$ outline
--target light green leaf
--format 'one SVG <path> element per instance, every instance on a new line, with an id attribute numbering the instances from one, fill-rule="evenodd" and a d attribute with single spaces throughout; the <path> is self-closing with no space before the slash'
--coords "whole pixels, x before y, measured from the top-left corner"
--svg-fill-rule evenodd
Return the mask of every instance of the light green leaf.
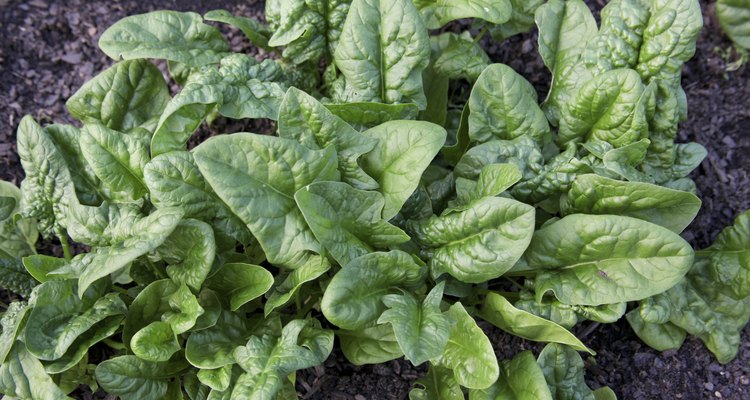
<path id="1" fill-rule="evenodd" d="M 408 241 L 409 237 L 400 229 L 383 220 L 381 216 L 384 204 L 384 197 L 376 192 L 370 192 L 356 189 L 345 183 L 337 182 L 317 182 L 297 191 L 295 195 L 295 199 L 310 228 L 317 238 L 327 249 L 340 265 L 345 265 L 356 258 L 371 252 L 376 248 L 386 248 Z"/>
<path id="2" fill-rule="evenodd" d="M 522 179 L 521 172 L 515 164 L 503 163 L 505 164 L 490 164 L 483 167 L 480 173 L 478 181 L 462 178 L 456 178 L 456 191 L 457 197 L 455 206 L 447 210 L 448 213 L 455 211 L 466 209 L 468 205 L 475 201 L 485 197 L 492 197 L 497 196 L 508 189 Z"/>
<path id="3" fill-rule="evenodd" d="M 664 227 L 676 233 L 682 232 L 692 221 L 700 209 L 701 201 L 693 194 L 646 183 L 619 181 L 591 174 L 577 176 L 567 195 L 566 202 L 562 204 L 564 214 L 580 213 L 621 215 L 638 218 Z"/>
<path id="4" fill-rule="evenodd" d="M 535 281 L 538 302 L 550 290 L 564 304 L 593 305 L 617 303 L 642 299 L 663 292 L 676 284 L 687 272 L 692 264 L 694 256 L 692 249 L 681 237 L 665 228 L 630 217 L 609 215 L 600 216 L 596 215 L 573 214 L 536 231 L 524 258 L 531 268 L 540 272 Z"/>
<path id="5" fill-rule="evenodd" d="M 229 49 L 228 43 L 221 35 L 218 29 L 203 23 L 200 15 L 193 12 L 159 11 L 125 17 L 108 28 L 99 39 L 99 46 L 103 52 L 113 59 L 159 58 L 186 64 L 192 67 L 196 67 L 219 62 Z"/>
<path id="6" fill-rule="evenodd" d="M 531 180 L 541 172 L 545 163 L 543 155 L 533 140 L 526 136 L 521 136 L 511 141 L 501 140 L 493 140 L 470 148 L 460 159 L 454 170 L 454 175 L 458 178 L 464 178 L 474 180 L 478 179 L 483 168 L 489 164 L 508 163 L 516 165 L 522 174 L 522 181 Z"/>
<path id="7" fill-rule="evenodd" d="M 464 210 L 441 216 L 434 216 L 425 220 L 407 222 L 407 228 L 411 235 L 430 257 L 430 268 L 433 278 L 447 273 L 463 282 L 477 283 L 496 278 L 510 270 L 523 254 L 529 243 L 534 230 L 535 211 L 531 206 L 510 199 L 497 197 L 485 197 L 472 203 Z"/>
<path id="8" fill-rule="evenodd" d="M 680 348 L 686 337 L 686 331 L 679 327 L 669 322 L 661 323 L 655 323 L 646 321 L 642 318 L 638 309 L 634 309 L 626 314 L 626 318 L 632 329 L 641 340 L 649 346 L 659 351 L 663 351 Z"/>
<path id="9" fill-rule="evenodd" d="M 4 364 L 18 336 L 23 332 L 30 309 L 26 302 L 14 301 L 8 305 L 8 307 L 0 318 L 0 324 L 2 327 L 2 332 L 0 332 L 0 364 Z"/>
<path id="10" fill-rule="evenodd" d="M 353 0 L 348 15 L 341 32 L 340 40 L 334 52 L 334 60 L 337 67 L 343 75 L 343 84 L 331 94 L 335 102 L 349 102 L 415 103 L 423 110 L 427 104 L 422 86 L 422 72 L 428 65 L 430 54 L 428 35 L 421 18 L 410 0 L 392 0 L 384 3 L 379 0 Z"/>
<path id="11" fill-rule="evenodd" d="M 86 124 L 101 124 L 110 129 L 125 132 L 142 125 L 147 121 L 160 116 L 170 98 L 169 90 L 159 69 L 146 60 L 130 60 L 117 63 L 87 82 L 74 94 L 66 101 L 66 107 L 69 113 L 79 120 Z"/>
<path id="12" fill-rule="evenodd" d="M 738 216 L 732 225 L 724 229 L 717 237 L 711 246 L 697 253 L 702 257 L 709 257 L 711 262 L 711 274 L 712 278 L 730 288 L 735 297 L 739 299 L 750 295 L 750 289 L 747 284 L 750 280 L 750 211 L 746 211 Z"/>
<path id="13" fill-rule="evenodd" d="M 225 296 L 229 296 L 230 306 L 232 311 L 237 311 L 240 307 L 248 302 L 257 298 L 265 293 L 270 289 L 274 282 L 273 275 L 267 270 L 262 267 L 255 265 L 239 263 L 229 263 L 224 265 L 210 277 L 206 284 L 208 286 Z"/>
<path id="14" fill-rule="evenodd" d="M 583 343 L 570 332 L 558 324 L 516 308 L 501 295 L 490 292 L 486 298 L 481 313 L 481 317 L 496 326 L 516 336 L 535 341 L 561 343 L 568 345 L 580 351 L 584 351 L 595 354 L 592 350 L 588 349 Z"/>
<path id="15" fill-rule="evenodd" d="M 220 391 L 225 391 L 230 387 L 234 365 L 226 365 L 216 369 L 202 369 L 198 371 L 197 376 L 200 382 L 208 386 L 213 390 Z"/>
<path id="16" fill-rule="evenodd" d="M 417 121 L 391 121 L 383 124 L 364 132 L 365 135 L 379 140 L 373 151 L 365 155 L 362 162 L 362 168 L 380 184 L 379 190 L 385 197 L 385 205 L 383 211 L 383 219 L 388 220 L 395 216 L 409 197 L 417 187 L 422 173 L 442 147 L 445 142 L 447 134 L 443 128 L 427 122 Z"/>
<path id="17" fill-rule="evenodd" d="M 719 0 L 716 5 L 716 12 L 722 28 L 727 35 L 739 46 L 750 49 L 750 4 L 742 0 Z"/>
<path id="18" fill-rule="evenodd" d="M 241 16 L 236 16 L 225 10 L 213 10 L 208 12 L 203 16 L 205 20 L 225 23 L 235 27 L 242 31 L 243 33 L 253 45 L 264 49 L 269 50 L 268 41 L 271 34 L 269 28 L 260 22 L 253 19 Z"/>
<path id="19" fill-rule="evenodd" d="M 321 304 L 321 309 L 328 320 L 340 328 L 348 330 L 358 330 L 367 327 L 369 323 L 374 322 L 386 308 L 383 302 L 384 295 L 394 292 L 396 288 L 415 286 L 421 283 L 425 276 L 425 268 L 418 259 L 401 251 L 395 250 L 387 253 L 379 252 L 370 253 L 355 259 L 346 265 L 333 277 L 324 294 Z"/>
<path id="20" fill-rule="evenodd" d="M 500 365 L 500 372 L 498 380 L 489 388 L 482 390 L 470 390 L 469 395 L 469 400 L 553 400 L 553 398 L 541 369 L 530 350 L 526 350 L 518 354 L 511 360 L 503 360 Z"/>
<path id="21" fill-rule="evenodd" d="M 397 295 L 386 295 L 381 300 L 389 309 L 382 313 L 378 320 L 378 324 L 391 324 L 400 347 L 408 360 L 417 365 L 441 355 L 447 343 L 450 330 L 451 321 L 442 313 L 440 309 L 445 283 L 441 282 L 432 289 L 420 304 L 415 296 L 407 292 Z"/>
<path id="22" fill-rule="evenodd" d="M 1 250 L 0 251 L 0 287 L 1 287 L 26 297 L 30 296 L 35 286 L 37 286 L 37 282 L 35 278 L 27 272 L 20 259 L 13 257 Z"/>
<path id="23" fill-rule="evenodd" d="M 313 97 L 295 88 L 289 88 L 280 106 L 279 117 L 279 136 L 283 138 L 294 139 L 303 145 L 313 150 L 320 150 L 332 145 L 337 151 L 339 165 L 338 168 L 342 176 L 342 180 L 359 189 L 377 189 L 378 184 L 362 170 L 357 161 L 362 155 L 372 150 L 378 142 L 374 139 L 364 136 L 355 130 L 343 120 L 330 111 Z"/>
<path id="24" fill-rule="evenodd" d="M 43 400 L 55 400 L 70 399 L 53 381 L 51 377 L 46 373 L 43 366 L 40 361 L 30 354 L 20 342 L 12 347 L 7 357 L 0 367 L 0 393 L 2 393 L 8 398 Z"/>
<path id="25" fill-rule="evenodd" d="M 426 24 L 428 29 L 438 29 L 449 22 L 459 19 L 468 18 L 479 18 L 494 24 L 501 24 L 509 20 L 511 16 L 511 3 L 507 0 L 414 0 Z"/>
<path id="26" fill-rule="evenodd" d="M 451 328 L 449 339 L 443 354 L 438 358 L 432 361 L 433 363 L 453 370 L 457 382 L 462 386 L 472 389 L 485 389 L 489 387 L 498 379 L 499 373 L 498 363 L 489 339 L 477 325 L 473 317 L 468 314 L 461 303 L 457 302 L 450 307 L 446 313 L 448 317 L 456 322 Z"/>
<path id="27" fill-rule="evenodd" d="M 466 79 L 472 82 L 476 81 L 482 72 L 491 62 L 489 57 L 479 44 L 478 45 L 467 31 L 460 35 L 447 32 L 435 37 L 441 46 L 435 59 L 435 49 L 433 45 L 433 57 L 434 61 L 433 68 L 437 74 L 452 79 Z"/>
<path id="28" fill-rule="evenodd" d="M 115 244 L 123 241 L 134 234 L 133 229 L 137 223 L 145 217 L 141 210 L 143 202 L 127 203 L 115 203 L 104 201 L 99 207 L 86 206 L 78 204 L 71 205 L 68 210 L 68 217 L 70 221 L 68 233 L 74 241 L 94 247 L 103 247 Z"/>
<path id="29" fill-rule="evenodd" d="M 308 368 L 321 363 L 329 356 L 333 347 L 334 336 L 332 331 L 320 329 L 319 323 L 315 320 L 293 320 L 284 327 L 279 338 L 266 335 L 251 337 L 245 346 L 239 347 L 234 351 L 234 356 L 238 363 L 246 373 L 239 377 L 232 392 L 232 398 L 241 398 L 270 400 L 275 399 L 275 395 L 281 390 L 286 376 L 298 370 Z"/>
<path id="30" fill-rule="evenodd" d="M 171 381 L 179 378 L 188 366 L 183 359 L 165 362 L 149 362 L 132 355 L 126 355 L 105 360 L 98 365 L 95 372 L 97 381 L 106 392 L 118 396 L 123 400 L 160 400 L 165 398 Z"/>
<path id="31" fill-rule="evenodd" d="M 93 205 L 97 205 L 101 203 L 102 199 L 108 197 L 101 187 L 101 183 L 83 156 L 80 146 L 80 130 L 72 125 L 58 124 L 53 124 L 45 127 L 44 130 L 52 140 L 66 163 L 73 182 L 78 200 L 84 204 Z"/>
<path id="32" fill-rule="evenodd" d="M 194 156 L 199 169 L 216 193 L 247 226 L 258 240 L 271 263 L 292 268 L 299 267 L 311 256 L 311 252 L 321 252 L 322 248 L 306 224 L 293 198 L 294 193 L 302 187 L 319 180 L 338 180 L 336 152 L 331 148 L 318 151 L 308 149 L 289 139 L 243 133 L 212 138 L 195 149 Z M 234 152 L 227 152 L 226 148 L 234 148 Z"/>
<path id="33" fill-rule="evenodd" d="M 124 302 L 114 293 L 107 293 L 109 283 L 103 281 L 82 292 L 80 298 L 77 294 L 78 290 L 75 279 L 62 281 L 49 281 L 43 284 L 36 290 L 33 307 L 26 325 L 24 341 L 29 352 L 41 360 L 56 360 L 64 356 L 69 349 L 75 350 L 81 340 L 85 340 L 91 335 L 98 336 L 90 345 L 110 336 L 113 332 L 106 333 L 98 332 L 101 327 L 118 327 L 127 310 Z"/>
<path id="34" fill-rule="evenodd" d="M 155 321 L 141 329 L 131 338 L 130 346 L 134 354 L 141 359 L 146 361 L 157 362 L 168 361 L 172 355 L 181 349 L 176 336 L 170 324 L 160 321 Z"/>
<path id="35" fill-rule="evenodd" d="M 551 141 L 550 129 L 544 114 L 537 104 L 536 92 L 532 85 L 511 68 L 503 64 L 492 64 L 482 72 L 473 88 L 468 102 L 471 113 L 469 117 L 469 136 L 472 141 L 483 143 L 494 139 L 511 140 L 525 134 L 539 144 Z"/>
<path id="36" fill-rule="evenodd" d="M 161 246 L 156 249 L 160 257 L 168 263 L 166 271 L 170 278 L 177 284 L 186 284 L 193 289 L 198 291 L 211 270 L 216 252 L 216 244 L 213 231 L 208 224 L 194 219 L 187 219 L 181 221 Z"/>
<path id="37" fill-rule="evenodd" d="M 185 345 L 185 357 L 193 366 L 202 369 L 213 369 L 236 363 L 232 354 L 235 348 L 244 344 L 252 334 L 252 328 L 249 320 L 235 313 L 223 311 L 215 325 L 209 328 L 191 333 Z"/>
<path id="38" fill-rule="evenodd" d="M 23 265 L 28 273 L 35 278 L 38 282 L 43 283 L 49 280 L 53 280 L 55 276 L 48 277 L 47 274 L 52 271 L 65 265 L 68 263 L 65 259 L 42 255 L 32 255 L 23 258 L 22 261 Z"/>
<path id="39" fill-rule="evenodd" d="M 264 312 L 267 317 L 273 310 L 286 304 L 297 292 L 303 284 L 314 281 L 328 271 L 332 267 L 327 258 L 322 256 L 310 256 L 302 266 L 290 272 L 271 292 L 265 304 Z"/>
<path id="40" fill-rule="evenodd" d="M 549 343 L 541 352 L 538 358 L 538 363 L 541 368 L 548 386 L 555 399 L 564 400 L 595 400 L 595 396 L 584 380 L 584 364 L 579 354 L 571 348 L 557 343 Z"/>
<path id="41" fill-rule="evenodd" d="M 325 107 L 334 114 L 353 126 L 359 130 L 363 130 L 374 127 L 389 121 L 398 120 L 412 120 L 417 118 L 419 111 L 417 105 L 413 103 L 391 104 L 385 104 L 373 102 L 361 102 L 357 103 L 325 104 Z"/>
<path id="42" fill-rule="evenodd" d="M 409 400 L 464 400 L 465 398 L 460 386 L 456 381 L 451 370 L 437 366 L 431 365 L 426 375 L 414 384 L 422 387 L 414 387 L 409 393 Z"/>
<path id="43" fill-rule="evenodd" d="M 377 325 L 357 330 L 346 330 L 340 329 L 335 331 L 340 343 L 342 352 L 348 361 L 355 365 L 376 364 L 380 364 L 400 357 L 404 355 L 397 340 L 392 325 L 384 324 L 386 325 Z"/>
<path id="44" fill-rule="evenodd" d="M 501 42 L 508 38 L 520 33 L 527 32 L 534 26 L 534 14 L 537 8 L 546 2 L 546 0 L 510 0 L 512 10 L 510 19 L 506 22 L 499 25 L 488 25 L 490 33 L 496 41 Z"/>
<path id="45" fill-rule="evenodd" d="M 110 129 L 102 125 L 96 124 L 85 125 L 81 131 L 80 144 L 82 154 L 98 178 L 110 189 L 120 197 L 127 200 L 136 200 L 142 197 L 148 192 L 143 179 L 143 169 L 150 159 L 149 155 L 147 138 L 124 134 Z"/>

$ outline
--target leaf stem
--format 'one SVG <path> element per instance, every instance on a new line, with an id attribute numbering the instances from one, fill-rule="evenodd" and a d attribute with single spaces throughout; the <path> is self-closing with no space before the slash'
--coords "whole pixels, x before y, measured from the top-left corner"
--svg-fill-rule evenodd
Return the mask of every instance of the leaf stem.
<path id="1" fill-rule="evenodd" d="M 474 40 L 474 43 L 478 43 L 488 31 L 488 27 L 485 26 L 480 32 Z"/>
<path id="2" fill-rule="evenodd" d="M 126 350 L 126 346 L 123 343 L 115 341 L 109 338 L 102 340 L 103 343 L 112 348 L 116 350 Z"/>
<path id="3" fill-rule="evenodd" d="M 61 244 L 64 256 L 67 262 L 71 261 L 72 257 L 70 249 L 70 244 L 68 240 L 67 233 L 68 232 L 62 232 L 62 230 L 58 232 L 58 236 Z"/>

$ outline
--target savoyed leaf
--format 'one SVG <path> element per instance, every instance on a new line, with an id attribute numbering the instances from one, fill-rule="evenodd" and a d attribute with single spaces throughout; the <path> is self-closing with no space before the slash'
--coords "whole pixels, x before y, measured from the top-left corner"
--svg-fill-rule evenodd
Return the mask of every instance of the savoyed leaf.
<path id="1" fill-rule="evenodd" d="M 711 246 L 697 253 L 701 257 L 709 257 L 711 265 L 711 274 L 714 279 L 729 287 L 732 293 L 738 299 L 750 296 L 750 289 L 747 284 L 750 280 L 750 211 L 746 211 L 735 219 L 733 225 L 726 228 L 719 234 Z"/>
<path id="2" fill-rule="evenodd" d="M 454 20 L 465 18 L 480 18 L 494 24 L 501 24 L 507 21 L 511 15 L 511 3 L 507 0 L 496 0 L 492 1 L 484 0 L 414 0 L 414 4 L 416 5 L 425 21 L 425 23 L 429 29 L 438 29 L 447 23 Z"/>
<path id="3" fill-rule="evenodd" d="M 244 304 L 262 295 L 268 291 L 273 284 L 273 275 L 267 270 L 262 267 L 255 265 L 239 263 L 229 263 L 224 265 L 210 277 L 206 284 L 223 295 L 229 297 L 230 305 L 232 311 L 236 311 Z"/>
<path id="4" fill-rule="evenodd" d="M 155 251 L 169 264 L 165 271 L 176 284 L 186 284 L 196 291 L 200 290 L 203 282 L 208 275 L 214 262 L 216 251 L 216 244 L 213 231 L 208 224 L 194 219 L 187 219 L 180 222 L 174 230 Z"/>
<path id="5" fill-rule="evenodd" d="M 584 366 L 583 361 L 578 353 L 570 347 L 555 343 L 550 343 L 543 349 L 538 358 L 538 363 L 541 368 L 550 391 L 555 399 L 566 400 L 577 400 L 581 399 L 596 400 L 595 396 L 584 380 Z"/>
<path id="6" fill-rule="evenodd" d="M 339 339 L 342 351 L 347 360 L 355 365 L 374 364 L 383 363 L 400 357 L 404 355 L 397 340 L 393 329 L 391 325 L 385 324 L 368 327 L 353 331 L 340 329 L 335 332 Z"/>
<path id="7" fill-rule="evenodd" d="M 183 372 L 187 369 L 188 365 L 184 360 L 178 359 L 159 363 L 144 361 L 133 355 L 126 355 L 109 359 L 102 362 L 96 367 L 96 378 L 103 389 L 110 393 L 118 396 L 123 400 L 160 400 L 166 397 L 171 381 L 180 377 Z"/>
<path id="8" fill-rule="evenodd" d="M 52 379 L 45 371 L 42 363 L 33 356 L 26 349 L 20 342 L 12 346 L 7 357 L 0 367 L 0 392 L 7 396 L 22 399 L 57 400 L 70 399 L 53 381 Z"/>

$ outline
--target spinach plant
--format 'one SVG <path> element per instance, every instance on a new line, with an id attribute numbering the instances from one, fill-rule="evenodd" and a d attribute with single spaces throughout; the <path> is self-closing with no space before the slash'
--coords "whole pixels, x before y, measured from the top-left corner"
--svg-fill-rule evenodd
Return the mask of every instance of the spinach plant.
<path id="1" fill-rule="evenodd" d="M 43 125 L 26 116 L 18 128 L 18 149 L 26 175 L 20 189 L 5 181 L 0 186 L 0 283 L 24 298 L 9 305 L 0 322 L 0 392 L 14 398 L 63 399 L 81 384 L 127 399 L 295 399 L 295 371 L 323 363 L 337 342 L 347 359 L 358 366 L 402 358 L 430 368 L 409 395 L 413 399 L 613 399 L 610 388 L 592 390 L 584 383 L 581 352 L 596 354 L 569 330 L 581 321 L 614 322 L 624 315 L 638 335 L 655 349 L 679 348 L 687 333 L 699 337 L 722 363 L 736 355 L 740 332 L 750 317 L 750 213 L 743 214 L 708 248 L 695 252 L 679 234 L 691 223 L 701 205 L 689 174 L 707 154 L 699 143 L 675 143 L 678 124 L 688 112 L 679 69 L 693 54 L 702 17 L 696 0 L 613 0 L 602 10 L 600 27 L 582 0 L 540 2 L 455 0 L 271 0 L 267 4 L 268 25 L 221 11 L 199 14 L 162 11 L 124 18 L 101 35 L 100 48 L 118 62 L 83 86 L 67 101 L 67 109 L 83 126 Z M 428 30 L 465 17 L 481 18 L 477 25 L 503 38 L 537 24 L 541 57 L 552 75 L 552 87 L 541 105 L 533 86 L 509 66 L 492 63 L 470 32 L 430 35 Z M 277 135 L 234 133 L 211 137 L 189 150 L 187 144 L 199 125 L 217 117 L 274 119 Z M 548 343 L 537 359 L 528 350 L 509 360 L 498 360 L 479 320 L 526 339 Z M 207 21 L 234 24 L 257 46 L 277 55 L 262 61 L 232 52 L 217 28 Z M 64 259 L 35 253 L 38 236 L 60 239 Z M 161 71 L 147 59 L 164 59 L 181 91 L 172 97 Z M 84 244 L 86 251 L 74 255 L 69 243 Z"/>

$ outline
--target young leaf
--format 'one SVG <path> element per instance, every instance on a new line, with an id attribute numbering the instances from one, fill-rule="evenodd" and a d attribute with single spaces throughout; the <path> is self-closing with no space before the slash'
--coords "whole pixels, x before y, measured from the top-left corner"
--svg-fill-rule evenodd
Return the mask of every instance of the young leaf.
<path id="1" fill-rule="evenodd" d="M 173 231 L 155 251 L 169 264 L 165 271 L 176 284 L 186 284 L 196 291 L 200 290 L 203 282 L 208 275 L 214 262 L 216 251 L 216 244 L 213 231 L 208 224 L 194 219 L 187 219 L 181 221 Z"/>
<path id="2" fill-rule="evenodd" d="M 407 359 L 415 365 L 419 365 L 442 354 L 448 339 L 451 324 L 449 319 L 441 312 L 440 307 L 445 283 L 441 282 L 430 291 L 421 304 L 414 295 L 407 293 L 396 295 L 386 295 L 381 299 L 388 309 L 382 313 L 378 320 L 378 324 L 385 324 L 390 323 L 393 327 L 396 339 Z"/>
<path id="3" fill-rule="evenodd" d="M 484 319 L 496 326 L 516 336 L 535 341 L 562 343 L 570 346 L 580 351 L 585 351 L 594 354 L 592 350 L 588 349 L 583 343 L 570 332 L 558 324 L 516 308 L 501 295 L 490 292 L 486 298 L 480 315 Z"/>
<path id="4" fill-rule="evenodd" d="M 103 52 L 113 59 L 159 58 L 182 63 L 193 67 L 197 67 L 219 62 L 230 48 L 218 29 L 203 23 L 200 15 L 192 12 L 158 11 L 149 13 L 125 17 L 107 29 L 99 39 L 99 46 Z"/>
<path id="5" fill-rule="evenodd" d="M 155 321 L 142 328 L 135 334 L 131 340 L 130 346 L 134 354 L 139 358 L 146 361 L 155 362 L 159 362 L 168 361 L 173 355 L 181 349 L 176 336 L 170 324 L 160 321 Z"/>
<path id="6" fill-rule="evenodd" d="M 489 339 L 477 325 L 474 319 L 469 315 L 459 301 L 450 307 L 446 313 L 448 317 L 456 322 L 451 328 L 448 343 L 442 355 L 432 362 L 438 365 L 453 370 L 456 381 L 462 386 L 472 389 L 485 389 L 489 387 L 498 379 L 499 373 L 498 363 Z"/>
<path id="7" fill-rule="evenodd" d="M 337 151 L 339 164 L 338 168 L 342 176 L 342 180 L 359 189 L 367 190 L 372 189 L 377 189 L 378 184 L 362 170 L 357 161 L 362 155 L 372 150 L 377 145 L 377 140 L 360 134 L 343 120 L 334 114 L 314 98 L 295 88 L 289 88 L 280 106 L 279 115 L 279 136 L 283 138 L 294 139 L 303 145 L 313 150 L 319 150 L 332 145 Z"/>
<path id="8" fill-rule="evenodd" d="M 404 355 L 397 340 L 392 326 L 387 324 L 383 324 L 352 331 L 340 329 L 335 332 L 339 339 L 342 351 L 347 360 L 355 365 L 378 364 L 393 360 Z"/>
<path id="9" fill-rule="evenodd" d="M 437 366 L 431 365 L 427 374 L 421 379 L 414 383 L 422 388 L 416 387 L 409 392 L 409 400 L 432 400 L 436 399 L 445 400 L 464 400 L 465 398 L 460 386 L 456 381 L 451 370 Z"/>
<path id="10" fill-rule="evenodd" d="M 649 346 L 659 351 L 663 351 L 680 348 L 685 340 L 687 334 L 685 330 L 669 322 L 661 323 L 656 323 L 645 321 L 640 315 L 640 309 L 637 308 L 627 313 L 626 318 L 629 324 L 638 337 Z"/>
<path id="11" fill-rule="evenodd" d="M 185 371 L 188 366 L 186 362 L 181 359 L 164 362 L 149 362 L 132 355 L 126 355 L 108 359 L 100 363 L 96 368 L 96 378 L 103 389 L 110 393 L 118 396 L 123 400 L 159 400 L 165 398 L 171 379 L 179 380 L 179 376 Z"/>
<path id="12" fill-rule="evenodd" d="M 271 34 L 269 28 L 260 22 L 253 19 L 234 15 L 225 10 L 213 10 L 208 12 L 203 16 L 205 20 L 225 23 L 233 26 L 241 30 L 251 43 L 256 46 L 266 50 L 270 50 L 268 43 L 269 38 Z"/>
<path id="13" fill-rule="evenodd" d="M 491 387 L 481 390 L 470 390 L 469 395 L 469 400 L 552 400 L 554 399 L 548 387 L 542 370 L 531 352 L 528 350 L 518 354 L 511 360 L 503 360 L 500 365 L 500 372 L 498 380 Z"/>
<path id="14" fill-rule="evenodd" d="M 37 283 L 33 276 L 28 273 L 24 267 L 20 259 L 13 257 L 0 249 L 0 286 L 6 289 L 21 295 L 25 297 L 29 297 Z"/>
<path id="15" fill-rule="evenodd" d="M 273 310 L 286 304 L 294 296 L 303 284 L 316 280 L 330 269 L 331 265 L 325 256 L 310 256 L 305 263 L 300 267 L 292 271 L 275 287 L 271 291 L 266 302 L 264 310 L 265 315 L 268 316 Z"/>
<path id="16" fill-rule="evenodd" d="M 406 287 L 418 285 L 425 277 L 425 268 L 418 259 L 401 251 L 395 250 L 387 253 L 380 252 L 370 253 L 355 259 L 345 266 L 333 277 L 324 294 L 321 304 L 321 308 L 327 319 L 341 329 L 356 330 L 367 327 L 369 323 L 374 322 L 386 308 L 382 301 L 385 296 L 398 287 Z"/>
<path id="17" fill-rule="evenodd" d="M 271 263 L 292 268 L 301 266 L 311 255 L 311 251 L 321 252 L 322 248 L 306 224 L 293 198 L 295 191 L 317 180 L 338 180 L 336 152 L 331 148 L 318 151 L 308 149 L 291 140 L 261 135 L 242 133 L 212 138 L 195 149 L 194 156 L 199 169 L 216 193 L 247 226 L 258 240 Z M 232 147 L 236 151 L 228 152 L 224 149 Z"/>
<path id="18" fill-rule="evenodd" d="M 484 50 L 471 36 L 468 31 L 458 35 L 454 33 L 447 32 L 435 37 L 431 37 L 431 45 L 433 42 L 433 38 L 438 42 L 438 46 L 437 58 L 435 52 L 435 45 L 433 44 L 433 65 L 434 71 L 439 75 L 451 79 L 465 79 L 471 82 L 476 81 L 482 72 L 491 62 L 489 57 Z M 430 99 L 428 95 L 428 104 Z"/>
<path id="19" fill-rule="evenodd" d="M 220 316 L 215 325 L 209 328 L 191 333 L 185 345 L 185 357 L 193 366 L 202 369 L 213 369 L 236 363 L 232 354 L 235 348 L 244 344 L 252 334 L 252 328 L 249 321 L 235 313 L 222 311 Z"/>
<path id="20" fill-rule="evenodd" d="M 682 232 L 692 221 L 700 209 L 701 201 L 693 194 L 646 183 L 619 181 L 591 174 L 577 176 L 567 195 L 566 202 L 561 205 L 565 214 L 577 213 L 622 215 L 638 218 L 664 227 L 676 233 Z"/>
<path id="21" fill-rule="evenodd" d="M 363 134 L 379 140 L 374 150 L 363 157 L 362 168 L 380 184 L 379 190 L 385 197 L 385 205 L 383 211 L 383 219 L 388 220 L 395 216 L 409 197 L 417 187 L 421 176 L 423 172 L 445 143 L 447 133 L 443 128 L 427 122 L 417 121 L 390 121 L 368 130 Z"/>
<path id="22" fill-rule="evenodd" d="M 610 215 L 593 215 L 573 214 L 536 231 L 524 257 L 530 267 L 540 272 L 535 281 L 538 302 L 550 290 L 564 304 L 593 305 L 617 303 L 642 299 L 663 292 L 676 284 L 689 270 L 694 258 L 693 250 L 683 239 L 673 232 L 653 224 L 629 217 Z"/>
<path id="23" fill-rule="evenodd" d="M 442 216 L 434 216 L 425 220 L 407 222 L 407 228 L 414 240 L 430 253 L 430 269 L 433 277 L 437 277 L 444 273 L 448 273 L 460 281 L 471 283 L 477 283 L 496 278 L 509 271 L 522 255 L 529 243 L 534 232 L 535 213 L 533 207 L 510 199 L 495 197 L 486 197 L 472 203 L 463 210 Z"/>
<path id="24" fill-rule="evenodd" d="M 493 1 L 483 0 L 414 0 L 414 4 L 416 5 L 425 21 L 428 29 L 438 29 L 449 22 L 459 19 L 466 18 L 480 18 L 494 24 L 501 24 L 509 20 L 511 15 L 511 3 L 507 0 L 497 0 Z"/>
<path id="25" fill-rule="evenodd" d="M 74 94 L 66 101 L 66 107 L 69 113 L 85 124 L 99 124 L 116 131 L 125 132 L 142 125 L 152 119 L 160 116 L 170 98 L 169 90 L 159 69 L 146 60 L 130 60 L 117 63 L 87 82 Z"/>
<path id="26" fill-rule="evenodd" d="M 711 246 L 697 253 L 702 257 L 709 257 L 711 262 L 711 274 L 713 279 L 729 287 L 732 293 L 738 299 L 750 296 L 750 288 L 748 284 L 750 280 L 750 211 L 746 211 L 735 219 L 733 225 L 726 228 L 718 235 Z"/>
<path id="27" fill-rule="evenodd" d="M 340 265 L 345 265 L 356 258 L 371 252 L 376 248 L 384 249 L 408 241 L 409 237 L 406 233 L 382 219 L 384 199 L 379 193 L 358 190 L 345 183 L 337 182 L 317 182 L 295 192 L 295 199 L 308 225 L 317 238 L 327 249 Z"/>
<path id="28" fill-rule="evenodd" d="M 468 102 L 471 112 L 469 116 L 469 136 L 472 141 L 483 143 L 494 139 L 511 140 L 522 135 L 527 135 L 539 144 L 551 141 L 551 134 L 549 125 L 542 110 L 538 107 L 536 91 L 530 83 L 511 68 L 503 64 L 492 64 L 482 72 L 473 88 Z"/>
<path id="29" fill-rule="evenodd" d="M 209 278 L 206 285 L 229 297 L 230 305 L 232 311 L 236 311 L 243 305 L 252 300 L 266 293 L 274 283 L 273 276 L 269 271 L 260 266 L 240 263 L 229 263 L 224 265 Z"/>
<path id="30" fill-rule="evenodd" d="M 744 0 L 719 0 L 716 5 L 716 12 L 723 31 L 738 45 L 750 50 L 750 6 Z"/>
<path id="31" fill-rule="evenodd" d="M 494 140 L 472 147 L 461 157 L 454 170 L 454 175 L 458 178 L 477 180 L 484 167 L 490 164 L 508 163 L 513 164 L 521 171 L 522 181 L 530 180 L 540 173 L 545 163 L 544 158 L 539 148 L 533 140 L 526 136 L 521 136 L 511 141 L 501 140 Z"/>
<path id="32" fill-rule="evenodd" d="M 423 90 L 421 73 L 428 65 L 430 54 L 428 35 L 420 16 L 411 0 L 391 0 L 384 2 L 377 0 L 353 0 L 346 21 L 343 26 L 339 42 L 334 53 L 335 64 L 342 74 L 344 79 L 342 87 L 334 92 L 332 97 L 337 102 L 354 102 L 415 103 L 423 110 L 427 104 Z"/>
<path id="33" fill-rule="evenodd" d="M 555 399 L 564 400 L 571 400 L 586 399 L 595 400 L 594 394 L 584 380 L 584 366 L 583 361 L 578 353 L 574 350 L 567 346 L 555 343 L 549 343 L 541 352 L 537 360 L 541 368 L 550 391 L 553 395 Z"/>
<path id="34" fill-rule="evenodd" d="M 457 205 L 445 211 L 448 213 L 465 209 L 474 201 L 487 197 L 494 197 L 499 195 L 508 189 L 522 179 L 521 173 L 516 165 L 508 163 L 502 164 L 490 164 L 483 167 L 478 179 L 476 182 L 465 178 L 456 178 L 456 185 Z"/>
<path id="35" fill-rule="evenodd" d="M 416 104 L 412 103 L 390 104 L 385 104 L 374 102 L 359 102 L 356 103 L 325 104 L 325 107 L 334 114 L 348 123 L 358 130 L 362 131 L 379 125 L 389 121 L 398 120 L 412 120 L 416 119 L 419 113 L 419 109 Z"/>

